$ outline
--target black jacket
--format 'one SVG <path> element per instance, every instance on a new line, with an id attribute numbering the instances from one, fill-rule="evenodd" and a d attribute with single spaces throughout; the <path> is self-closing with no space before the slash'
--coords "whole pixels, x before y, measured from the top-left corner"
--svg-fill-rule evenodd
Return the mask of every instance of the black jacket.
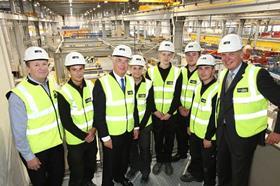
<path id="1" fill-rule="evenodd" d="M 92 95 L 93 95 L 94 115 L 94 126 L 97 128 L 99 137 L 102 138 L 108 136 L 109 136 L 109 134 L 106 121 L 106 98 L 105 93 L 102 87 L 100 80 L 98 80 L 100 79 L 96 80 Z M 138 127 L 139 125 L 139 120 L 137 106 L 136 108 L 137 102 L 136 98 L 135 96 L 135 101 L 134 114 L 133 112 L 134 118 L 134 127 Z M 110 75 L 115 79 L 116 79 L 112 71 L 109 75 Z M 114 87 L 117 88 L 121 88 L 119 85 L 118 87 Z"/>
<path id="2" fill-rule="evenodd" d="M 222 126 L 224 124 L 226 124 L 229 129 L 230 130 L 236 132 L 235 125 L 234 115 L 233 104 L 233 91 L 238 82 L 242 79 L 248 64 L 242 62 L 242 64 L 238 72 L 232 81 L 230 86 L 227 91 L 227 93 L 225 90 L 226 74 L 224 79 L 222 83 L 222 88 L 220 97 L 218 101 L 218 103 L 220 107 L 220 109 L 217 122 L 218 124 L 218 128 Z M 279 107 L 280 105 L 280 101 L 279 97 L 280 93 L 280 86 L 276 84 L 276 83 L 270 75 L 265 69 L 261 69 L 258 74 L 257 77 L 257 87 L 260 93 L 267 99 L 274 104 Z M 263 142 L 264 132 L 263 131 L 260 135 Z M 276 126 L 277 130 L 280 127 Z M 280 131 L 274 131 L 276 132 L 280 132 Z"/>

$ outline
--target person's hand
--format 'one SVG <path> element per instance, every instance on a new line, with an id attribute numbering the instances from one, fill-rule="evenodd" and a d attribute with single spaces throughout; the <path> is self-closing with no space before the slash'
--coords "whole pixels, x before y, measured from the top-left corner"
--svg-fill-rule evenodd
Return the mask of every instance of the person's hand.
<path id="1" fill-rule="evenodd" d="M 208 140 L 204 139 L 203 142 L 204 149 L 205 148 L 210 148 L 212 146 L 212 142 Z"/>
<path id="2" fill-rule="evenodd" d="M 280 142 L 280 134 L 278 133 L 272 132 L 269 134 L 268 135 L 266 139 L 266 143 L 269 144 L 276 144 Z"/>
<path id="3" fill-rule="evenodd" d="M 189 109 L 184 108 L 186 107 L 180 106 L 179 108 L 179 112 L 183 117 L 187 117 L 189 114 Z"/>
<path id="4" fill-rule="evenodd" d="M 96 128 L 91 128 L 88 132 L 86 137 L 85 140 L 87 143 L 90 143 L 94 140 L 96 132 Z"/>
<path id="5" fill-rule="evenodd" d="M 160 119 L 163 120 L 167 120 L 172 116 L 168 113 L 167 113 Z"/>
<path id="6" fill-rule="evenodd" d="M 161 118 L 165 115 L 159 111 L 155 111 L 154 114 L 157 118 L 161 119 Z"/>
<path id="7" fill-rule="evenodd" d="M 41 165 L 41 164 L 40 160 L 36 157 L 32 159 L 28 161 L 27 160 L 27 165 L 28 169 L 35 170 L 35 171 L 39 169 Z"/>
<path id="8" fill-rule="evenodd" d="M 191 134 L 190 127 L 188 127 L 187 130 L 188 135 L 190 136 Z"/>
<path id="9" fill-rule="evenodd" d="M 112 144 L 112 140 L 111 139 L 105 142 L 103 142 L 104 146 L 110 149 L 114 148 L 113 147 Z"/>
<path id="10" fill-rule="evenodd" d="M 136 140 L 139 138 L 139 132 L 140 134 L 139 129 L 134 129 L 133 134 L 133 139 Z"/>

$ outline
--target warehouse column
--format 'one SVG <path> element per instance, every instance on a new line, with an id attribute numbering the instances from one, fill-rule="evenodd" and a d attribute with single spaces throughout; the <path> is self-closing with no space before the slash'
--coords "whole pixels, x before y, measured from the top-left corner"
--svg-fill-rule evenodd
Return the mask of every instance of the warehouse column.
<path id="1" fill-rule="evenodd" d="M 19 2 L 20 12 L 22 14 L 24 14 L 24 10 L 23 1 L 21 0 L 17 1 Z"/>
<path id="2" fill-rule="evenodd" d="M 102 20 L 100 19 L 98 19 L 98 24 L 97 31 L 99 35 L 102 31 Z"/>
<path id="3" fill-rule="evenodd" d="M 124 33 L 125 37 L 129 37 L 130 35 L 130 21 L 124 21 Z"/>
<path id="4" fill-rule="evenodd" d="M 185 17 L 174 17 L 173 20 L 174 25 L 173 28 L 174 31 L 172 32 L 174 33 L 173 40 L 175 49 L 175 53 L 180 53 L 182 51 L 183 45 L 183 31 L 184 27 Z M 179 57 L 178 61 L 180 65 L 181 62 L 181 59 Z"/>
<path id="5" fill-rule="evenodd" d="M 140 37 L 140 21 L 137 21 L 137 38 L 139 41 Z"/>
<path id="6" fill-rule="evenodd" d="M 11 12 L 14 13 L 16 13 L 16 9 L 14 0 L 9 0 Z M 22 2 L 21 3 L 22 5 Z M 20 3 L 19 2 L 19 4 L 20 4 Z M 20 8 L 21 8 L 21 7 L 20 6 Z"/>
<path id="7" fill-rule="evenodd" d="M 243 30 L 245 23 L 246 20 L 244 19 L 240 19 L 240 21 L 237 34 L 241 37 L 242 37 L 243 31 Z"/>
<path id="8" fill-rule="evenodd" d="M 116 23 L 116 33 L 117 37 L 121 37 L 122 35 L 122 21 L 121 20 L 117 20 Z"/>
<path id="9" fill-rule="evenodd" d="M 161 29 L 162 31 L 161 25 L 161 21 L 156 21 L 155 34 L 156 38 L 157 37 L 161 36 Z"/>
<path id="10" fill-rule="evenodd" d="M 51 34 L 56 33 L 57 33 L 58 30 L 57 29 L 58 26 L 57 23 L 53 22 L 51 24 L 50 22 L 51 28 Z"/>
<path id="11" fill-rule="evenodd" d="M 175 32 L 174 28 L 175 24 L 174 26 L 175 22 L 174 24 L 174 19 L 171 18 L 169 21 L 170 34 L 170 38 L 173 43 L 174 39 L 174 30 Z"/>
<path id="12" fill-rule="evenodd" d="M 197 23 L 197 35 L 196 40 L 199 44 L 200 42 L 201 28 L 202 26 L 202 20 L 198 20 Z"/>
<path id="13" fill-rule="evenodd" d="M 254 34 L 254 39 L 253 46 L 255 49 L 257 41 L 258 40 L 259 30 L 261 24 L 261 20 L 259 20 L 257 21 L 256 30 Z"/>
<path id="14" fill-rule="evenodd" d="M 99 20 L 98 20 L 94 22 L 94 30 L 97 34 L 99 31 Z"/>
<path id="15" fill-rule="evenodd" d="M 105 38 L 106 36 L 106 28 L 105 21 L 102 21 L 102 37 Z"/>
<path id="16" fill-rule="evenodd" d="M 110 21 L 111 23 L 111 35 L 114 36 L 115 36 L 116 30 L 116 28 L 115 21 Z"/>
<path id="17" fill-rule="evenodd" d="M 269 25 L 270 26 L 269 22 L 270 24 L 270 20 L 267 20 L 265 23 L 264 33 L 265 32 L 269 31 L 268 30 Z M 273 29 L 273 25 L 271 25 L 271 32 Z"/>
<path id="18" fill-rule="evenodd" d="M 19 156 L 12 139 L 12 134 L 10 124 L 8 106 L 8 102 L 5 98 L 5 94 L 12 88 L 14 87 L 14 82 L 13 77 L 11 71 L 10 60 L 8 56 L 8 49 L 5 41 L 4 34 L 2 30 L 4 26 L 0 22 L 0 57 L 1 65 L 0 72 L 1 76 L 0 87 L 1 87 L 0 91 L 0 95 L 2 99 L 0 99 L 1 110 L 0 115 L 1 119 L 0 136 L 0 140 L 2 144 L 0 146 L 0 162 L 1 168 L 0 181 L 1 185 L 28 185 L 28 177 Z"/>
<path id="19" fill-rule="evenodd" d="M 92 21 L 94 19 L 90 19 L 88 23 L 88 27 L 91 33 L 93 33 L 94 29 L 93 23 L 94 24 Z"/>
<path id="20" fill-rule="evenodd" d="M 34 23 L 37 39 L 38 37 L 37 42 L 38 40 L 38 46 L 42 46 L 41 37 L 39 27 L 39 23 L 40 22 L 36 21 Z M 31 3 L 33 14 L 34 17 L 38 17 L 37 16 L 36 10 L 34 5 L 35 1 L 33 0 L 32 0 Z"/>
<path id="21" fill-rule="evenodd" d="M 143 27 L 144 33 L 143 34 L 145 40 L 147 37 L 148 28 L 148 24 L 147 21 L 143 21 Z"/>
<path id="22" fill-rule="evenodd" d="M 227 34 L 226 25 L 226 20 L 223 20 L 222 25 L 222 36 L 226 35 Z"/>
<path id="23" fill-rule="evenodd" d="M 25 64 L 22 59 L 23 59 L 24 55 L 24 53 L 26 46 L 24 44 L 24 40 L 26 40 L 24 30 L 23 25 L 22 25 L 16 21 L 12 22 L 14 23 L 15 30 L 17 31 L 15 35 L 15 37 L 17 45 L 17 52 L 20 60 L 18 66 L 18 70 L 21 76 L 23 76 L 27 75 L 27 72 L 23 69 L 25 69 Z"/>

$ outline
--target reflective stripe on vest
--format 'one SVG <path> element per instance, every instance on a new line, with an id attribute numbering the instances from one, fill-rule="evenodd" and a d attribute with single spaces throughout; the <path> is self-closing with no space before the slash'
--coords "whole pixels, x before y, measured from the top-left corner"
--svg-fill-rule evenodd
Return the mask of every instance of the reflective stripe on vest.
<path id="1" fill-rule="evenodd" d="M 152 81 L 145 79 L 145 82 L 141 82 L 141 83 L 136 95 L 137 100 L 137 104 L 139 119 L 140 124 L 142 120 L 145 112 L 146 110 L 146 103 L 150 88 L 152 87 Z M 152 123 L 151 116 L 150 116 L 148 121 L 146 125 L 146 127 L 150 125 Z"/>
<path id="2" fill-rule="evenodd" d="M 86 80 L 86 85 L 83 89 L 83 99 L 81 96 L 79 92 L 72 86 L 68 83 L 67 83 L 62 87 L 60 92 L 64 97 L 66 99 L 70 106 L 71 112 L 71 116 L 74 124 L 81 130 L 85 132 L 87 132 L 91 127 L 92 129 L 93 117 L 93 110 L 92 97 L 93 83 L 90 81 Z M 65 131 L 66 140 L 67 144 L 74 145 L 80 144 L 84 142 L 84 140 L 81 140 L 66 130 Z"/>
<path id="3" fill-rule="evenodd" d="M 125 83 L 126 85 L 125 92 L 124 94 L 117 80 L 111 75 L 109 74 L 99 78 L 106 97 L 106 121 L 108 129 L 110 135 L 121 135 L 127 131 L 129 132 L 133 130 L 134 124 L 134 119 L 133 115 L 134 109 L 134 103 L 135 95 L 134 82 L 133 78 L 129 76 L 125 76 Z"/>
<path id="4" fill-rule="evenodd" d="M 197 70 L 192 74 L 190 78 L 188 78 L 188 71 L 186 67 L 182 67 L 181 72 L 182 70 L 182 87 L 181 94 L 180 98 L 182 106 L 188 109 L 191 107 L 193 95 L 195 89 L 197 85 L 198 85 L 200 81 L 199 79 Z"/>
<path id="5" fill-rule="evenodd" d="M 213 97 L 217 94 L 218 89 L 218 85 L 216 81 L 209 87 L 205 91 L 201 97 L 201 93 L 202 83 L 199 83 L 195 90 L 195 95 L 191 111 L 190 126 L 190 130 L 191 132 L 196 134 L 199 138 L 204 139 L 207 131 L 207 126 L 208 126 L 212 111 L 212 101 Z M 212 140 L 216 140 L 215 134 L 212 138 Z"/>
<path id="6" fill-rule="evenodd" d="M 14 93 L 22 100 L 25 106 L 27 113 L 27 128 L 26 133 L 30 148 L 33 153 L 37 153 L 48 149 L 58 145 L 62 143 L 62 142 L 59 130 L 60 126 L 60 121 L 59 116 L 55 114 L 58 113 L 57 108 L 57 98 L 56 93 L 53 86 L 51 82 L 49 82 L 50 98 L 47 93 L 42 86 L 38 85 L 34 85 L 30 83 L 26 80 L 21 81 L 12 91 Z"/>
<path id="7" fill-rule="evenodd" d="M 243 74 L 243 78 L 239 81 L 234 89 L 233 95 L 233 99 L 234 115 L 236 131 L 240 137 L 249 137 L 259 133 L 267 128 L 267 117 L 268 101 L 262 95 L 258 90 L 257 85 L 257 77 L 258 73 L 261 68 L 257 67 L 253 65 L 248 65 L 245 70 L 245 73 Z M 221 88 L 223 80 L 227 71 L 226 70 L 221 73 L 219 90 L 218 95 L 218 101 L 221 93 Z M 218 117 L 218 112 L 217 115 Z"/>
<path id="8" fill-rule="evenodd" d="M 153 82 L 154 94 L 156 109 L 164 114 L 168 112 L 174 95 L 176 82 L 180 74 L 180 69 L 172 65 L 168 75 L 165 81 L 163 82 L 161 75 L 157 66 L 149 68 L 148 71 L 150 77 Z M 175 111 L 174 114 L 176 113 Z"/>

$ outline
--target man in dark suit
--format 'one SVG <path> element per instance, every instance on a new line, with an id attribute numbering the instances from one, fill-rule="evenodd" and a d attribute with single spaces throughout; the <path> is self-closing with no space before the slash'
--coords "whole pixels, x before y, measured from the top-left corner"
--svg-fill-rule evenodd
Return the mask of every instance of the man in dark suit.
<path id="1" fill-rule="evenodd" d="M 218 153 L 217 157 L 218 163 L 218 177 L 219 186 L 247 186 L 249 178 L 252 160 L 257 144 L 261 143 L 264 144 L 265 131 L 267 127 L 267 115 L 268 101 L 280 107 L 280 101 L 279 97 L 280 91 L 280 86 L 276 84 L 268 72 L 264 69 L 242 62 L 242 40 L 237 34 L 229 34 L 222 38 L 218 51 L 221 54 L 222 60 L 226 69 L 219 74 L 219 85 L 217 103 L 217 121 Z M 266 142 L 270 144 L 278 143 L 280 140 L 280 131 L 274 131 L 268 135 Z"/>
<path id="2" fill-rule="evenodd" d="M 98 79 L 95 84 L 93 91 L 94 118 L 94 122 L 98 131 L 98 134 L 103 143 L 103 167 L 102 186 L 113 186 L 114 182 L 119 183 L 124 186 L 131 186 L 133 185 L 125 176 L 128 164 L 128 157 L 129 147 L 133 136 L 137 140 L 139 132 L 139 120 L 135 97 L 135 84 L 133 78 L 126 75 L 128 68 L 128 63 L 132 55 L 131 49 L 127 46 L 123 45 L 119 45 L 114 50 L 113 55 L 113 72 L 110 73 Z"/>

